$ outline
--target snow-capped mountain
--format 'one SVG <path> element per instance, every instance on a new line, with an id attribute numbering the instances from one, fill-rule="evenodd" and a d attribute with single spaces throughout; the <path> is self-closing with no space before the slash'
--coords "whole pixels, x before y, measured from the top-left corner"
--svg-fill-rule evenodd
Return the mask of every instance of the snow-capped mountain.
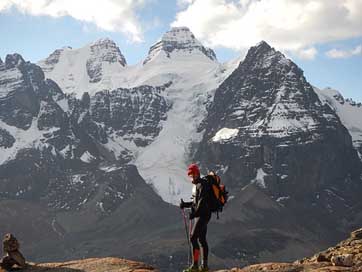
<path id="1" fill-rule="evenodd" d="M 330 106 L 336 113 L 345 127 L 347 128 L 349 132 L 352 137 L 353 143 L 355 147 L 359 152 L 360 157 L 362 160 L 362 104 L 356 102 L 351 99 L 345 99 L 339 91 L 329 88 L 321 89 L 315 88 L 316 93 L 319 95 L 320 100 Z"/>
<path id="2" fill-rule="evenodd" d="M 250 183 L 255 183 L 285 204 L 310 195 L 312 202 L 318 202 L 323 193 L 329 200 L 322 205 L 327 205 L 331 208 L 337 201 L 333 197 L 347 202 L 353 198 L 349 188 L 343 188 L 342 184 L 347 181 L 359 186 L 362 166 L 352 145 L 351 137 L 340 121 L 335 111 L 322 103 L 312 87 L 306 80 L 301 69 L 279 52 L 272 48 L 265 41 L 250 49 L 245 59 L 239 66 L 220 86 L 215 93 L 214 99 L 201 128 L 206 130 L 203 139 L 195 158 L 209 168 L 217 165 L 235 190 Z M 346 193 L 345 199 L 339 195 Z M 314 199 L 317 194 L 318 200 Z"/>
<path id="3" fill-rule="evenodd" d="M 113 80 L 112 76 L 123 73 L 126 64 L 126 60 L 117 46 L 111 39 L 100 39 L 95 42 L 78 49 L 74 49 L 67 47 L 55 50 L 49 57 L 37 63 L 43 70 L 47 78 L 53 78 L 65 93 L 75 93 L 81 96 L 83 92 L 93 93 L 102 89 L 111 89 L 119 87 Z"/>
<path id="4" fill-rule="evenodd" d="M 208 169 L 217 170 L 226 184 L 232 197 L 220 221 L 214 224 L 213 252 L 218 262 L 228 261 L 248 264 L 258 260 L 260 251 L 287 260 L 332 242 L 360 221 L 357 211 L 361 192 L 361 162 L 354 148 L 360 149 L 360 106 L 326 90 L 315 90 L 303 75 L 303 71 L 281 53 L 262 42 L 251 48 L 245 57 L 223 64 L 219 63 L 213 51 L 203 46 L 187 28 L 171 28 L 151 49 L 143 62 L 129 66 L 116 44 L 108 39 L 102 39 L 78 49 L 65 48 L 57 50 L 37 65 L 26 62 L 19 54 L 9 55 L 0 64 L 0 209 L 8 207 L 10 201 L 17 203 L 27 200 L 32 213 L 41 219 L 47 237 L 38 246 L 41 253 L 53 254 L 60 258 L 67 258 L 77 252 L 80 257 L 96 254 L 134 254 L 150 263 L 161 262 L 165 251 L 175 258 L 167 264 L 181 264 L 182 231 L 177 208 L 162 201 L 177 204 L 181 198 L 188 199 L 191 191 L 191 185 L 186 176 L 186 166 L 192 161 L 199 161 L 205 174 Z M 52 250 L 48 238 L 55 236 L 64 247 L 76 239 L 77 245 L 71 250 Z M 284 242 L 279 246 L 283 252 L 274 253 L 275 239 Z M 158 237 L 172 237 L 174 243 L 162 242 Z M 103 248 L 110 240 L 117 241 L 117 246 Z M 135 250 L 119 249 L 118 244 L 130 246 Z M 146 246 L 142 238 L 150 242 Z"/>
<path id="5" fill-rule="evenodd" d="M 100 188 L 94 188 L 96 181 L 95 176 L 108 175 L 109 169 L 118 170 L 121 165 L 133 159 L 132 147 L 148 145 L 161 131 L 161 122 L 170 106 L 161 93 L 166 87 L 143 86 L 130 89 L 120 89 L 100 92 L 91 97 L 85 92 L 81 99 L 63 93 L 56 83 L 49 79 L 45 79 L 40 67 L 25 61 L 19 54 L 7 55 L 5 62 L 0 65 L 0 127 L 0 161 L 1 197 L 18 199 L 35 198 L 40 194 L 43 200 L 48 199 L 48 207 L 59 209 L 79 208 L 90 200 L 90 194 Z M 75 200 L 68 196 L 74 189 L 78 194 Z M 122 191 L 114 191 L 115 195 L 126 197 Z M 112 168 L 106 166 L 110 164 L 117 166 Z M 67 194 L 63 194 L 66 187 Z"/>
<path id="6" fill-rule="evenodd" d="M 108 46 L 98 47 L 104 50 L 96 50 L 92 58 L 97 60 L 93 66 L 103 67 L 103 76 L 97 81 L 91 81 L 88 70 L 91 48 L 100 43 L 100 41 L 76 50 L 68 49 L 58 50 L 39 64 L 44 70 L 46 76 L 58 83 L 62 90 L 68 93 L 76 92 L 77 97 L 81 97 L 82 93 L 86 91 L 99 102 L 101 95 L 96 92 L 104 90 L 111 91 L 115 94 L 115 89 L 134 87 L 145 85 L 156 86 L 167 86 L 167 90 L 161 95 L 170 106 L 162 119 L 162 130 L 155 140 L 144 135 L 147 144 L 139 144 L 129 143 L 130 137 L 124 134 L 114 136 L 134 153 L 134 162 L 147 182 L 152 184 L 158 193 L 168 202 L 177 203 L 181 197 L 185 198 L 189 196 L 190 185 L 184 173 L 188 162 L 188 155 L 191 143 L 197 142 L 200 138 L 197 128 L 206 113 L 205 106 L 212 96 L 215 89 L 234 68 L 236 63 L 225 67 L 217 61 L 215 54 L 212 50 L 205 47 L 197 40 L 188 28 L 180 28 L 176 27 L 165 33 L 161 39 L 149 49 L 149 53 L 145 60 L 137 65 L 125 66 L 125 62 L 114 62 L 110 64 L 101 61 L 104 54 L 112 55 L 114 60 L 118 60 L 121 55 L 115 44 L 109 40 L 100 40 Z M 150 119 L 155 119 L 156 112 L 148 114 Z M 109 103 L 114 104 L 113 100 L 111 96 Z M 113 55 L 108 51 L 112 48 Z M 49 66 L 43 65 L 50 62 Z M 113 149 L 116 153 L 117 146 Z"/>

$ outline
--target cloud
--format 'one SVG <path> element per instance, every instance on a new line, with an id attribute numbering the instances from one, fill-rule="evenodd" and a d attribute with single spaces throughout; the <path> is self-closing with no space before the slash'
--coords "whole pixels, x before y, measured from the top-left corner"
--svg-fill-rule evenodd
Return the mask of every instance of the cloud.
<path id="1" fill-rule="evenodd" d="M 310 47 L 312 48 L 301 49 L 296 51 L 295 53 L 299 58 L 307 60 L 313 60 L 317 54 L 318 52 L 316 48 L 314 47 Z"/>
<path id="2" fill-rule="evenodd" d="M 348 50 L 332 49 L 326 52 L 327 57 L 332 58 L 348 58 L 353 56 L 362 55 L 362 45 L 358 45 L 353 49 Z"/>
<path id="3" fill-rule="evenodd" d="M 266 41 L 280 50 L 294 53 L 298 56 L 312 59 L 317 53 L 315 45 L 332 41 L 341 40 L 357 37 L 362 37 L 362 0 L 340 0 L 336 1 L 316 0 L 195 0 L 191 1 L 183 0 L 184 7 L 177 13 L 172 26 L 188 26 L 201 41 L 212 47 L 224 47 L 239 50 L 248 48 L 262 40 Z"/>
<path id="4" fill-rule="evenodd" d="M 35 16 L 50 16 L 56 18 L 65 16 L 69 16 L 77 20 L 88 23 L 92 23 L 103 30 L 115 32 L 120 32 L 126 35 L 131 41 L 138 42 L 142 41 L 142 30 L 135 11 L 145 5 L 148 0 L 124 0 L 120 1 L 116 0 L 0 0 L 0 12 L 6 11 L 14 8 L 23 13 Z"/>

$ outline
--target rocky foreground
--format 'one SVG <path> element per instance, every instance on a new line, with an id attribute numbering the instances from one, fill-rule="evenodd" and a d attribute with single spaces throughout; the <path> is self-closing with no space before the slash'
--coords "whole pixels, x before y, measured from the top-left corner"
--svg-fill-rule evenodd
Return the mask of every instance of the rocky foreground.
<path id="1" fill-rule="evenodd" d="M 309 258 L 305 258 L 292 263 L 269 263 L 253 265 L 240 269 L 235 268 L 230 270 L 223 270 L 218 272 L 257 272 L 261 271 L 280 272 L 318 272 L 341 271 L 362 272 L 362 228 L 351 233 L 350 238 L 341 242 L 337 245 L 319 253 Z"/>
<path id="2" fill-rule="evenodd" d="M 244 268 L 234 268 L 230 270 L 220 270 L 217 272 L 257 272 L 261 271 L 274 272 L 307 272 L 349 271 L 353 272 L 362 271 L 362 228 L 351 233 L 350 238 L 341 242 L 334 247 L 329 248 L 311 257 L 296 261 L 293 263 L 268 263 L 252 265 Z M 27 268 L 20 271 L 29 272 L 41 272 L 45 271 L 58 272 L 136 272 L 159 271 L 156 269 L 143 263 L 116 258 L 94 258 L 58 263 L 43 263 L 41 264 L 29 263 Z M 0 272 L 6 271 L 0 268 Z"/>
<path id="3" fill-rule="evenodd" d="M 153 268 L 145 264 L 138 262 L 131 261 L 117 258 L 90 258 L 88 259 L 78 260 L 61 263 L 45 263 L 39 264 L 29 263 L 27 268 L 18 271 L 29 272 L 69 272 L 133 272 L 140 272 L 157 271 Z M 0 267 L 0 272 L 4 272 L 7 270 L 2 270 Z"/>

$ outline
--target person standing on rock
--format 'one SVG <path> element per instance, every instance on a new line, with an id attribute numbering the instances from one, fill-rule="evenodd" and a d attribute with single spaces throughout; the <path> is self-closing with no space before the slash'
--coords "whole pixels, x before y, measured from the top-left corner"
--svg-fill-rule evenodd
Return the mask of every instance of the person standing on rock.
<path id="1" fill-rule="evenodd" d="M 20 246 L 18 241 L 15 237 L 15 236 L 10 233 L 9 233 L 4 236 L 3 243 L 3 251 L 6 255 L 2 258 L 0 262 L 0 266 L 7 270 L 11 270 L 12 269 L 14 265 L 16 265 L 20 268 L 24 268 L 26 265 L 25 259 L 23 255 L 21 254 L 20 250 Z"/>
<path id="2" fill-rule="evenodd" d="M 190 220 L 195 219 L 194 225 L 192 229 L 190 240 L 192 245 L 192 254 L 193 264 L 182 272 L 194 272 L 198 271 L 205 272 L 209 271 L 208 266 L 208 245 L 206 237 L 207 231 L 207 225 L 211 218 L 211 211 L 209 203 L 210 193 L 210 188 L 207 182 L 207 180 L 200 177 L 200 170 L 196 164 L 192 164 L 188 167 L 188 171 L 187 173 L 191 180 L 194 186 L 193 189 L 193 202 L 183 202 L 181 199 L 180 208 L 182 209 L 187 208 L 191 208 Z M 200 267 L 198 267 L 200 255 L 200 244 L 202 251 L 202 263 Z"/>

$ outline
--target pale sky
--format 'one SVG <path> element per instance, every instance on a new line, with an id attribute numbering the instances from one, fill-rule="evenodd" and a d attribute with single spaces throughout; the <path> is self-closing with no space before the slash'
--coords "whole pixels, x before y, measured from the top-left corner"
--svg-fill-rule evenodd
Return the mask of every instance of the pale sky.
<path id="1" fill-rule="evenodd" d="M 351 97 L 358 101 L 362 101 L 362 0 L 176 0 L 0 0 L 0 56 L 3 60 L 7 54 L 16 52 L 22 54 L 25 59 L 35 62 L 46 57 L 57 48 L 68 46 L 75 48 L 81 47 L 100 38 L 109 37 L 117 43 L 129 64 L 137 63 L 146 57 L 149 47 L 153 44 L 172 26 L 187 26 L 203 44 L 214 49 L 220 62 L 244 55 L 248 48 L 263 40 L 284 53 L 303 69 L 308 81 L 319 88 L 330 87 L 337 89 L 346 97 Z"/>

